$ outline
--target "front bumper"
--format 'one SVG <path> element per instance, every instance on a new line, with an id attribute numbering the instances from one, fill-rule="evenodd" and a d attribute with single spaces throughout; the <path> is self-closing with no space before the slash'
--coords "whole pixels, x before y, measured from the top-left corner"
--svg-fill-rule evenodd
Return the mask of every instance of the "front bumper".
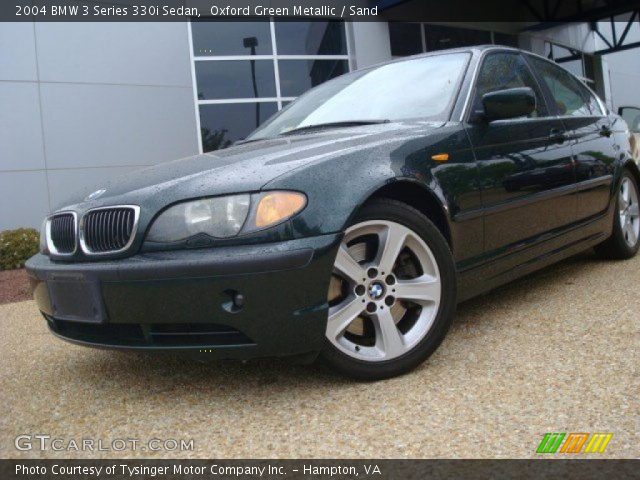
<path id="1" fill-rule="evenodd" d="M 186 350 L 220 358 L 246 358 L 305 354 L 319 351 L 323 345 L 327 316 L 327 292 L 332 268 L 341 238 L 340 233 L 271 244 L 147 253 L 123 259 L 98 262 L 68 263 L 55 262 L 40 254 L 31 258 L 26 265 L 37 303 L 54 334 L 67 340 L 89 346 L 126 349 Z M 239 292 L 245 299 L 240 308 L 232 300 Z"/>

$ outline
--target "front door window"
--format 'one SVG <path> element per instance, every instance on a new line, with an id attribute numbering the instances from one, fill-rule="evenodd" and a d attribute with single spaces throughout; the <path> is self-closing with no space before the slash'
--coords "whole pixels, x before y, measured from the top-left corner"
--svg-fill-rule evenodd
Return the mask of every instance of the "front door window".
<path id="1" fill-rule="evenodd" d="M 505 52 L 488 54 L 483 63 L 480 71 L 478 77 L 475 91 L 473 112 L 482 112 L 483 108 L 482 103 L 482 95 L 496 91 L 506 89 L 522 87 L 528 87 L 532 88 L 536 96 L 537 103 L 536 108 L 530 115 L 530 117 L 538 117 L 547 115 L 546 107 L 539 87 L 534 77 L 529 68 L 521 56 L 517 53 Z"/>

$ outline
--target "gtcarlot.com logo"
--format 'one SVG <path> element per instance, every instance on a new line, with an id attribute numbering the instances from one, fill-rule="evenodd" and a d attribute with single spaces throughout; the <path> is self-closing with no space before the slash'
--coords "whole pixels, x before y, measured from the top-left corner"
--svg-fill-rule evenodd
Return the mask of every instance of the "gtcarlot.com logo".
<path id="1" fill-rule="evenodd" d="M 109 440 L 88 438 L 76 439 L 72 438 L 68 439 L 41 434 L 32 435 L 24 434 L 16 437 L 13 444 L 18 451 L 29 451 L 33 450 L 46 451 L 58 451 L 62 452 L 77 451 L 194 451 L 194 439 L 161 439 L 155 438 L 144 440 L 137 438 L 117 438 Z"/>

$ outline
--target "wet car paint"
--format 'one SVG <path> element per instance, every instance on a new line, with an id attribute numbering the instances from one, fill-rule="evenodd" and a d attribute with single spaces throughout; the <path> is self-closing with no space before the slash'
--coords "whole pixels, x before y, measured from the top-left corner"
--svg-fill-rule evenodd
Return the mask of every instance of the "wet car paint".
<path id="1" fill-rule="evenodd" d="M 449 122 L 407 121 L 309 132 L 280 138 L 262 140 L 151 167 L 105 186 L 105 193 L 98 198 L 61 207 L 82 214 L 92 208 L 124 204 L 141 206 L 139 230 L 129 251 L 99 259 L 87 258 L 80 252 L 69 258 L 36 258 L 27 267 L 41 285 L 58 266 L 113 261 L 129 269 L 129 261 L 150 256 L 157 260 L 176 261 L 184 250 L 228 256 L 239 246 L 280 245 L 302 240 L 301 248 L 313 248 L 316 237 L 335 236 L 335 240 L 296 273 L 281 274 L 281 268 L 243 278 L 244 289 L 250 289 L 257 304 L 235 316 L 222 313 L 220 293 L 230 289 L 236 277 L 221 277 L 208 284 L 205 279 L 216 276 L 216 268 L 201 272 L 198 281 L 179 278 L 175 290 L 163 288 L 167 279 L 100 279 L 108 317 L 126 323 L 168 322 L 177 315 L 203 322 L 207 320 L 240 325 L 270 345 L 259 354 L 284 354 L 317 349 L 322 339 L 327 306 L 324 298 L 339 238 L 358 210 L 371 198 L 382 194 L 396 198 L 411 197 L 415 207 L 440 220 L 438 224 L 449 243 L 458 269 L 458 299 L 465 300 L 604 240 L 611 231 L 614 195 L 623 166 L 638 170 L 623 122 L 613 115 L 593 121 L 550 118 L 531 121 L 518 120 L 483 124 L 468 121 L 463 114 L 476 67 L 490 49 L 476 48 Z M 308 206 L 292 219 L 270 229 L 239 237 L 164 245 L 144 241 L 147 230 L 160 212 L 177 202 L 204 197 L 266 190 L 296 190 L 307 194 Z M 275 321 L 283 336 L 274 344 L 258 323 Z M 278 298 L 278 309 L 262 314 L 251 308 Z M 549 132 L 560 127 L 568 133 L 562 143 L 549 139 Z M 302 348 L 284 348 L 282 342 L 297 342 L 304 331 Z M 609 137 L 598 133 L 604 122 L 612 131 Z M 313 318 L 311 324 L 290 320 L 309 315 Z M 432 160 L 434 155 L 448 153 L 447 162 Z M 212 297 L 198 304 L 198 296 L 212 291 Z M 316 292 L 305 297 L 301 290 Z"/>

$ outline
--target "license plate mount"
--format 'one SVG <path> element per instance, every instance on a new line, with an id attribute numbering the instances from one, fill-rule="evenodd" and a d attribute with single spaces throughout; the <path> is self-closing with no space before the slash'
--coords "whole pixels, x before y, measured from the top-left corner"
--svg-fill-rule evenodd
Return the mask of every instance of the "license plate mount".
<path id="1" fill-rule="evenodd" d="M 89 279 L 82 274 L 51 274 L 47 280 L 53 315 L 56 320 L 97 323 L 107 320 L 98 281 Z"/>

